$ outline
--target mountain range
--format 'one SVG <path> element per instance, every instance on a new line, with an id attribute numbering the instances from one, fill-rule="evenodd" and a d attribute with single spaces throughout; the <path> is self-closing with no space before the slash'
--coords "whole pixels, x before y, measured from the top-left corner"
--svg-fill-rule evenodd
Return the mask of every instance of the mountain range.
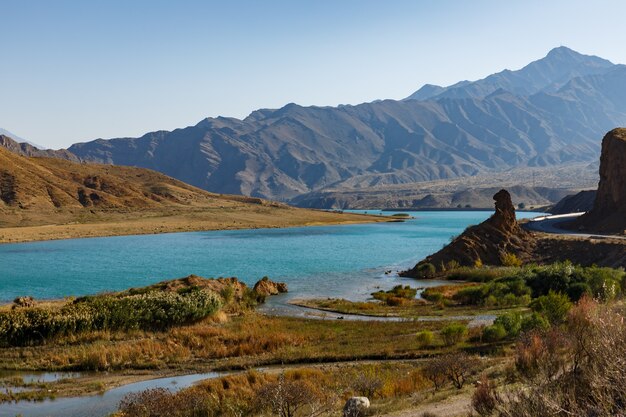
<path id="1" fill-rule="evenodd" d="M 256 110 L 243 120 L 221 117 L 204 119 L 194 126 L 168 131 L 155 131 L 138 138 L 100 139 L 70 146 L 69 152 L 85 161 L 150 168 L 206 190 L 218 193 L 240 194 L 286 201 L 298 198 L 307 193 L 332 190 L 354 190 L 497 173 L 526 168 L 549 168 L 594 163 L 598 159 L 602 134 L 616 126 L 626 125 L 626 67 L 597 57 L 584 55 L 560 46 L 546 56 L 517 71 L 506 70 L 475 82 L 464 81 L 448 87 L 426 85 L 403 100 L 383 100 L 371 103 L 333 107 L 304 107 L 291 103 L 279 109 Z"/>

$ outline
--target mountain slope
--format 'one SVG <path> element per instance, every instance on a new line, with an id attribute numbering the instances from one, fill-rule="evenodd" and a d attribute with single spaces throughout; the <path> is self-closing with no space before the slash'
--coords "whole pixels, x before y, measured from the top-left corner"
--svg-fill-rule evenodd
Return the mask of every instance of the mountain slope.
<path id="1" fill-rule="evenodd" d="M 257 110 L 244 120 L 220 117 L 206 119 L 194 126 L 168 132 L 162 131 L 150 133 L 138 138 L 99 140 L 73 145 L 69 150 L 83 160 L 150 168 L 213 192 L 241 194 L 281 200 L 287 200 L 308 192 L 329 189 L 348 189 L 410 183 L 491 173 L 521 167 L 550 167 L 597 160 L 600 148 L 597 138 L 614 126 L 626 124 L 626 67 L 611 64 L 598 58 L 579 55 L 561 58 L 569 52 L 560 48 L 525 69 L 518 85 L 528 82 L 527 91 L 534 91 L 539 87 L 559 85 L 558 91 L 547 87 L 531 95 L 520 95 L 500 88 L 483 97 L 452 98 L 446 97 L 426 101 L 412 100 L 399 101 L 387 100 L 353 106 L 325 107 L 302 107 L 291 103 L 278 110 Z M 559 69 L 563 61 L 574 64 Z M 586 74 L 566 80 L 568 76 Z"/>
<path id="2" fill-rule="evenodd" d="M 375 218 L 299 209 L 255 198 L 213 194 L 153 171 L 140 168 L 80 163 L 54 158 L 35 158 L 22 156 L 0 146 L 0 243 L 47 239 L 202 230 L 298 226 L 313 224 L 349 223 L 379 220 Z"/>
<path id="3" fill-rule="evenodd" d="M 12 152 L 23 156 L 38 157 L 49 157 L 63 159 L 75 162 L 79 162 L 79 158 L 68 151 L 64 149 L 58 150 L 46 150 L 40 149 L 26 142 L 18 142 L 12 138 L 4 134 L 0 134 L 0 147 L 7 149 Z"/>

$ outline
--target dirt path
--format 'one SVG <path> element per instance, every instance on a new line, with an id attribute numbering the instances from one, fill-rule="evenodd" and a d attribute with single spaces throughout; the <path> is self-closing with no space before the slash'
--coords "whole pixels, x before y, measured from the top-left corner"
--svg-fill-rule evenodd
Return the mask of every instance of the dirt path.
<path id="1" fill-rule="evenodd" d="M 444 400 L 432 403 L 422 404 L 416 407 L 388 414 L 382 417 L 421 417 L 426 413 L 431 413 L 435 416 L 440 417 L 467 417 L 472 410 L 470 393 L 463 393 L 449 397 Z"/>

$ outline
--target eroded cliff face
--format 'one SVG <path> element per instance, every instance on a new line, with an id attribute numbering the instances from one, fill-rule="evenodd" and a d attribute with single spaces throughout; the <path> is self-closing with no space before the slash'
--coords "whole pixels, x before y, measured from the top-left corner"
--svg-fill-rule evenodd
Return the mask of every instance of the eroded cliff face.
<path id="1" fill-rule="evenodd" d="M 600 164 L 600 179 L 593 209 L 572 225 L 580 230 L 603 233 L 622 234 L 626 233 L 626 128 L 617 128 L 606 134 L 603 140 Z"/>
<path id="2" fill-rule="evenodd" d="M 424 277 L 424 272 L 428 272 L 424 265 L 432 264 L 438 273 L 457 264 L 461 266 L 473 266 L 480 263 L 487 265 L 502 265 L 505 255 L 511 254 L 523 261 L 530 260 L 535 241 L 532 235 L 520 227 L 516 220 L 515 210 L 509 193 L 505 190 L 501 190 L 494 195 L 495 205 L 495 212 L 489 219 L 478 225 L 470 227 L 441 250 L 418 263 L 413 269 L 401 273 L 401 275 L 411 277 Z"/>

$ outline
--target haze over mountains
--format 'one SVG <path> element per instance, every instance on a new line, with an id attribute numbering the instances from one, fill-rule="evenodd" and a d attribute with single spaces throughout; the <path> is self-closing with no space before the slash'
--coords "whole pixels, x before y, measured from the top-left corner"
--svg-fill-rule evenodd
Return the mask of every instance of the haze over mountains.
<path id="1" fill-rule="evenodd" d="M 583 55 L 564 47 L 553 50 L 545 57 L 517 71 L 504 71 L 475 82 L 462 82 L 449 87 L 425 86 L 404 100 L 385 100 L 372 103 L 334 107 L 305 107 L 289 104 L 278 110 L 263 109 L 255 111 L 243 120 L 221 117 L 204 119 L 195 126 L 175 130 L 151 132 L 139 138 L 100 139 L 71 146 L 69 150 L 83 160 L 97 162 L 150 168 L 212 192 L 250 195 L 285 201 L 313 192 L 332 190 L 350 190 L 479 175 L 529 168 L 580 166 L 597 162 L 602 135 L 615 126 L 626 125 L 626 67 L 596 57 Z"/>

